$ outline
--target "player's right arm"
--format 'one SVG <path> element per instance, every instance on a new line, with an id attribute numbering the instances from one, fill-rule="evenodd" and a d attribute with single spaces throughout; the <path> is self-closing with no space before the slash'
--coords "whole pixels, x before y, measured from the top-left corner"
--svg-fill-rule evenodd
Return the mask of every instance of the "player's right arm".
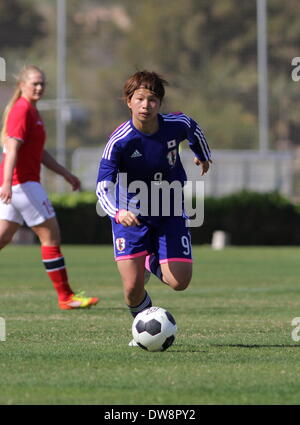
<path id="1" fill-rule="evenodd" d="M 98 176 L 97 181 L 96 194 L 99 202 L 101 206 L 106 213 L 109 217 L 114 218 L 118 211 L 116 197 L 116 183 L 118 171 L 117 163 L 114 161 L 109 161 L 102 157 L 99 168 Z"/>
<path id="2" fill-rule="evenodd" d="M 6 126 L 6 138 L 4 141 L 4 150 L 5 158 L 3 178 L 3 183 L 0 192 L 0 197 L 4 203 L 10 203 L 12 195 L 12 187 L 13 172 L 17 162 L 18 152 L 19 149 L 26 139 L 27 132 L 31 125 L 32 125 L 29 113 L 29 107 L 21 107 L 14 105 L 8 115 Z"/>
<path id="3" fill-rule="evenodd" d="M 5 145 L 5 159 L 4 168 L 3 181 L 2 186 L 0 190 L 0 197 L 2 201 L 6 204 L 11 203 L 12 193 L 12 184 L 13 172 L 16 165 L 18 153 L 21 143 L 19 140 L 9 137 L 6 138 Z"/>
<path id="4" fill-rule="evenodd" d="M 140 221 L 139 221 L 134 213 L 130 211 L 123 209 L 119 209 L 115 217 L 115 221 L 118 223 L 122 224 L 125 227 L 131 226 L 140 225 Z"/>
<path id="5" fill-rule="evenodd" d="M 125 226 L 125 227 L 130 226 L 139 225 L 140 223 L 135 214 L 124 208 L 119 208 L 119 202 L 117 202 L 116 191 L 116 183 L 118 176 L 122 147 L 116 142 L 112 142 L 113 138 L 111 138 L 105 148 L 102 157 L 99 168 L 96 193 L 101 206 L 106 213 L 117 222 Z"/>

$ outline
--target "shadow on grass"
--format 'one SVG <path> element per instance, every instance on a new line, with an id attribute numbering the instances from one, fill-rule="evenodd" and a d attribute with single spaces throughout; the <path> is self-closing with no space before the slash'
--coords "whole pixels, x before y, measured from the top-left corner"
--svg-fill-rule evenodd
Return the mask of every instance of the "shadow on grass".
<path id="1" fill-rule="evenodd" d="M 196 349 L 190 348 L 190 349 L 185 346 L 181 344 L 176 344 L 176 347 L 172 348 L 174 347 L 170 348 L 169 352 L 175 353 L 173 352 L 182 353 L 206 353 L 209 351 L 207 350 Z"/>
<path id="2" fill-rule="evenodd" d="M 180 350 L 171 350 L 168 352 L 173 353 L 206 353 L 209 351 L 205 350 L 193 350 L 184 349 Z"/>
<path id="3" fill-rule="evenodd" d="M 275 345 L 269 344 L 271 345 L 263 344 L 211 344 L 211 346 L 218 347 L 229 347 L 248 348 L 297 348 L 295 347 L 300 348 L 300 344 L 273 344 Z"/>

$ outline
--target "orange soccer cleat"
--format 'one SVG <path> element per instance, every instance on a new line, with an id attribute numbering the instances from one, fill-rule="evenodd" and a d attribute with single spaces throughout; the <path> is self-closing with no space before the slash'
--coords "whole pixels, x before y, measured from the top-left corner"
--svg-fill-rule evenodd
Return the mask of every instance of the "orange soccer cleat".
<path id="1" fill-rule="evenodd" d="M 95 297 L 86 297 L 84 296 L 84 292 L 79 292 L 81 293 L 71 295 L 69 299 L 65 301 L 59 301 L 59 305 L 60 309 L 66 310 L 75 309 L 85 308 L 89 308 L 92 306 L 97 304 L 99 300 L 99 298 Z"/>

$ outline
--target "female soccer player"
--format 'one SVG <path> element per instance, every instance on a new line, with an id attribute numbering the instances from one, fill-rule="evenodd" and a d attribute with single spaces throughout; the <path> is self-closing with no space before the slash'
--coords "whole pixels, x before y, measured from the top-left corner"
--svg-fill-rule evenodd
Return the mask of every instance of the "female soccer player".
<path id="1" fill-rule="evenodd" d="M 40 182 L 40 172 L 41 164 L 63 177 L 76 190 L 80 188 L 80 180 L 57 162 L 44 147 L 46 135 L 43 122 L 36 106 L 43 94 L 45 86 L 45 77 L 43 72 L 35 66 L 25 66 L 20 74 L 16 89 L 4 112 L 1 138 L 3 145 L 3 157 L 0 166 L 0 249 L 4 248 L 12 239 L 15 233 L 24 221 L 35 232 L 41 243 L 42 261 L 58 295 L 58 304 L 61 309 L 85 308 L 97 304 L 99 298 L 86 297 L 81 293 L 75 295 L 69 284 L 66 267 L 60 248 L 60 230 L 55 216 L 55 212 Z"/>
<path id="2" fill-rule="evenodd" d="M 126 82 L 124 88 L 124 98 L 131 112 L 131 119 L 119 126 L 112 134 L 104 150 L 99 169 L 97 188 L 97 195 L 102 208 L 110 216 L 112 223 L 115 257 L 123 283 L 125 301 L 133 317 L 152 305 L 151 298 L 145 290 L 145 269 L 151 272 L 176 291 L 187 289 L 192 276 L 192 261 L 190 235 L 186 222 L 186 217 L 181 203 L 180 214 L 176 214 L 174 201 L 176 196 L 171 189 L 165 212 L 161 204 L 166 201 L 165 195 L 157 195 L 159 187 L 179 183 L 181 195 L 184 182 L 187 178 L 178 153 L 180 142 L 186 139 L 195 155 L 195 163 L 202 166 L 202 175 L 208 171 L 211 160 L 210 150 L 202 131 L 195 121 L 182 113 L 168 114 L 160 114 L 159 111 L 165 92 L 164 86 L 166 81 L 154 72 L 142 71 L 134 74 Z M 135 188 L 140 189 L 137 194 Z M 135 345 L 133 341 L 128 345 Z M 155 200 L 152 194 L 156 194 Z"/>

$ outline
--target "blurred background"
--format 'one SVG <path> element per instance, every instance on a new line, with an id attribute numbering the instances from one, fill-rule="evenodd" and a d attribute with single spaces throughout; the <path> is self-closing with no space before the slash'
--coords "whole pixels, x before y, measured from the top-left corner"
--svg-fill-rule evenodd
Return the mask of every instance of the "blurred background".
<path id="1" fill-rule="evenodd" d="M 217 198 L 244 190 L 265 193 L 277 192 L 296 205 L 300 198 L 300 115 L 298 106 L 300 84 L 292 79 L 292 59 L 300 55 L 300 18 L 297 0 L 190 0 L 80 0 L 0 0 L 0 56 L 6 60 L 6 82 L 0 82 L 0 109 L 2 113 L 15 85 L 14 76 L 24 64 L 35 64 L 45 71 L 48 83 L 43 101 L 39 101 L 39 108 L 44 119 L 48 135 L 47 148 L 81 178 L 85 190 L 94 191 L 101 152 L 111 132 L 130 116 L 121 98 L 124 81 L 135 71 L 145 69 L 154 70 L 163 75 L 169 83 L 161 112 L 182 111 L 194 118 L 203 129 L 212 150 L 214 163 L 205 180 L 205 195 Z M 193 156 L 185 144 L 181 155 L 190 179 L 199 179 L 199 169 L 191 163 Z M 66 187 L 50 173 L 43 171 L 43 183 L 48 191 L 66 191 Z"/>

